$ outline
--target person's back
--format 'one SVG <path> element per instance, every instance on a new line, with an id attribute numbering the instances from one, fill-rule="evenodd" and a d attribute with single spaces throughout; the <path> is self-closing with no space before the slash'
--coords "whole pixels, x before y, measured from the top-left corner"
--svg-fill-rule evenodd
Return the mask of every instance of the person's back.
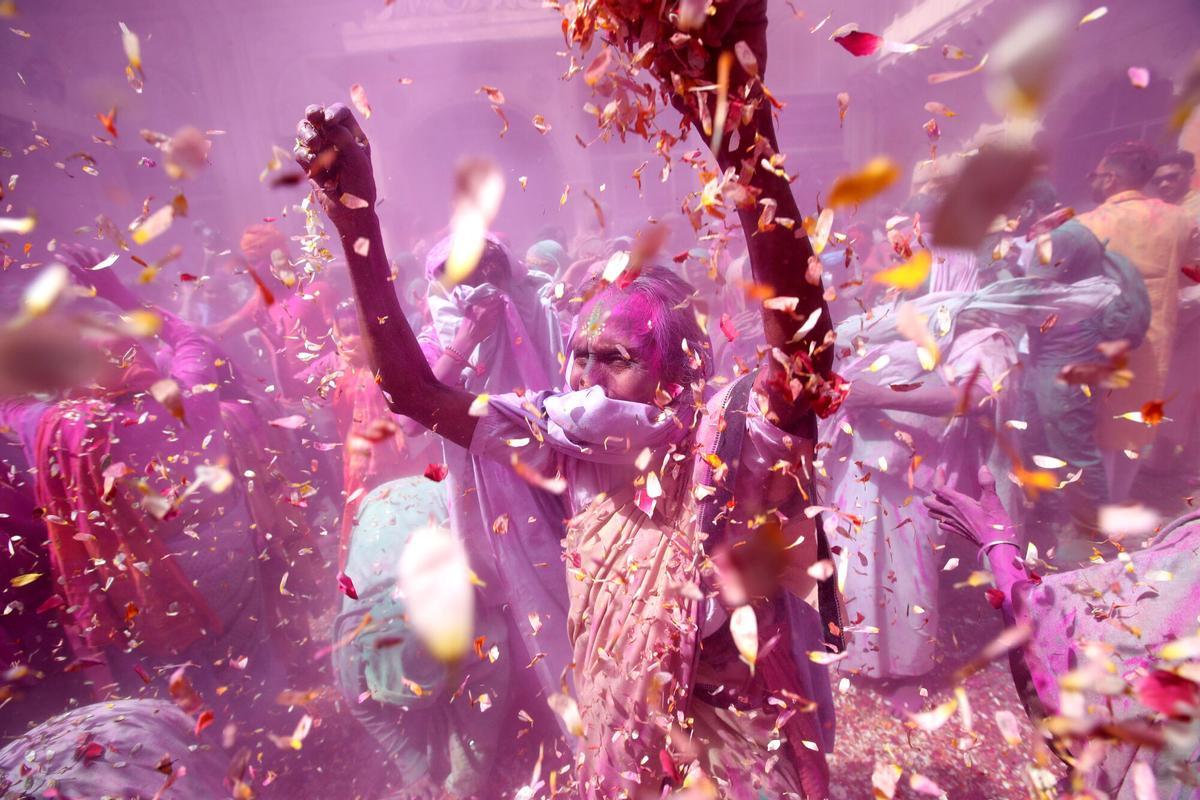
<path id="1" fill-rule="evenodd" d="M 1156 375 L 1161 379 L 1165 373 L 1169 332 L 1174 331 L 1178 301 L 1180 266 L 1184 265 L 1190 242 L 1192 226 L 1186 212 L 1181 208 L 1147 196 L 1137 189 L 1111 195 L 1102 206 L 1079 216 L 1078 220 L 1103 243 L 1132 262 L 1146 282 L 1152 303 L 1151 324 L 1146 343 L 1153 352 Z"/>

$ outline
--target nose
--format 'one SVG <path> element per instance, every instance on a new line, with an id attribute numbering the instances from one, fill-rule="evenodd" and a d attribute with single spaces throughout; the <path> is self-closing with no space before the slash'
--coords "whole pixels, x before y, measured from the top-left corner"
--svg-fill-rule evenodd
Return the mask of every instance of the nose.
<path id="1" fill-rule="evenodd" d="M 578 383 L 580 390 L 589 388 L 598 385 L 604 388 L 604 376 L 602 367 L 596 362 L 594 358 L 588 358 L 581 370 Z"/>

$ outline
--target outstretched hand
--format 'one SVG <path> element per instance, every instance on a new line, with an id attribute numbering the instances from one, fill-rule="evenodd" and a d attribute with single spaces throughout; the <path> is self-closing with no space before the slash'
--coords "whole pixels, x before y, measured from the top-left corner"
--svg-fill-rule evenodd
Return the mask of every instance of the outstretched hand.
<path id="1" fill-rule="evenodd" d="M 351 111 L 343 104 L 338 103 L 326 107 L 311 105 L 306 108 L 305 118 L 297 124 L 297 138 L 294 153 L 297 162 L 305 171 L 315 189 L 320 203 L 334 225 L 339 227 L 359 214 L 373 209 L 377 195 L 371 163 L 369 142 Z"/>
<path id="2" fill-rule="evenodd" d="M 931 495 L 922 501 L 929 510 L 931 518 L 944 530 L 961 537 L 978 547 L 999 542 L 1007 542 L 1017 545 L 1017 539 L 1012 521 L 1002 505 L 996 491 L 994 478 L 987 467 L 980 467 L 978 478 L 981 489 L 980 497 L 976 499 L 946 485 L 944 474 L 939 470 L 934 482 Z"/>
<path id="3" fill-rule="evenodd" d="M 76 281 L 81 285 L 92 287 L 99 296 L 126 310 L 136 307 L 139 303 L 137 295 L 122 283 L 111 267 L 100 270 L 92 269 L 104 260 L 103 254 L 95 248 L 75 243 L 61 244 L 58 250 L 62 262 L 69 270 Z"/>

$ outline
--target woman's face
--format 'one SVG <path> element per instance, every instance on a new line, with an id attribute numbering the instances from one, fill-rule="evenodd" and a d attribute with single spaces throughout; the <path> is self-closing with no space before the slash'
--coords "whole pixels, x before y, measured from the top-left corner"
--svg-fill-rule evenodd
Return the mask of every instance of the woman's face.
<path id="1" fill-rule="evenodd" d="M 650 332 L 649 322 L 655 316 L 652 302 L 639 295 L 624 297 L 602 292 L 582 307 L 578 329 L 570 343 L 569 387 L 574 391 L 599 385 L 608 398 L 651 404 L 661 383 L 665 383 L 663 359 Z"/>

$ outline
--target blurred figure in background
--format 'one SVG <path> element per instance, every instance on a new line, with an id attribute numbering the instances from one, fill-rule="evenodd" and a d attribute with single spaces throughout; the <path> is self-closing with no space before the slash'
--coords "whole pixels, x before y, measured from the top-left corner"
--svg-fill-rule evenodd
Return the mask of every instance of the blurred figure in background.
<path id="1" fill-rule="evenodd" d="M 1102 244 L 1130 260 L 1144 279 L 1151 304 L 1150 326 L 1144 342 L 1129 354 L 1128 364 L 1135 377 L 1130 386 L 1104 394 L 1100 430 L 1101 447 L 1105 449 L 1110 499 L 1119 503 L 1129 498 L 1141 462 L 1156 438 L 1157 428 L 1149 424 L 1119 417 L 1136 411 L 1149 418 L 1162 402 L 1168 417 L 1173 409 L 1164 393 L 1177 323 L 1180 295 L 1181 268 L 1197 261 L 1195 228 L 1186 211 L 1181 208 L 1147 196 L 1143 191 L 1158 164 L 1154 149 L 1142 142 L 1125 142 L 1110 146 L 1089 178 L 1094 201 L 1101 205 L 1077 218 Z"/>
<path id="2" fill-rule="evenodd" d="M 233 761 L 222 751 L 214 733 L 196 731 L 193 719 L 167 700 L 127 699 L 81 707 L 48 720 L 0 748 L 0 796 L 7 798 L 55 797 L 60 798 L 136 797 L 169 800 L 228 797 L 233 790 L 236 796 L 250 797 L 249 787 L 241 782 L 250 754 L 245 750 Z"/>
<path id="3" fill-rule="evenodd" d="M 467 546 L 473 567 L 487 588 L 483 598 L 489 606 L 507 605 L 514 642 L 523 642 L 527 662 L 539 653 L 545 654 L 528 672 L 517 675 L 522 681 L 532 676 L 545 697 L 556 691 L 571 660 L 563 631 L 567 607 L 566 587 L 560 568 L 563 524 L 568 514 L 560 497 L 531 485 L 505 465 L 480 457 L 451 442 L 443 441 L 452 528 Z M 428 323 L 417 337 L 436 378 L 478 396 L 552 389 L 562 385 L 560 324 L 542 273 L 531 273 L 490 233 L 479 266 L 461 283 L 448 289 L 443 282 L 450 245 L 449 237 L 436 244 L 426 256 Z M 542 620 L 553 633 L 536 637 L 529 615 Z M 411 435 L 423 435 L 422 427 L 409 421 L 404 429 Z"/>
<path id="4" fill-rule="evenodd" d="M 1196 224 L 1200 225 L 1200 191 L 1191 187 L 1195 176 L 1195 156 L 1189 151 L 1179 150 L 1161 157 L 1151 180 L 1152 195 L 1167 203 L 1180 206 L 1188 212 Z"/>
<path id="5" fill-rule="evenodd" d="M 282 541 L 289 532 L 270 522 L 256 523 L 250 486 L 234 481 L 235 449 L 226 438 L 220 402 L 214 343 L 206 334 L 159 308 L 160 338 L 171 350 L 169 370 L 161 373 L 150 351 L 120 330 L 120 317 L 112 314 L 113 330 L 97 343 L 104 364 L 96 383 L 57 401 L 7 400 L 0 404 L 5 429 L 21 442 L 36 471 L 36 496 L 49 526 L 49 558 L 56 589 L 49 608 L 60 608 L 77 664 L 91 677 L 97 697 L 105 697 L 114 684 L 129 693 L 141 692 L 157 673 L 190 661 L 200 666 L 190 677 L 206 701 L 229 715 L 249 712 L 242 698 L 283 685 L 285 667 L 272 646 L 277 616 L 269 605 L 259 555 L 270 533 Z M 67 257 L 78 280 L 124 313 L 140 313 L 142 304 L 109 270 L 91 271 L 100 254 L 79 248 Z M 298 595 L 307 591 L 297 574 L 293 588 Z"/>

